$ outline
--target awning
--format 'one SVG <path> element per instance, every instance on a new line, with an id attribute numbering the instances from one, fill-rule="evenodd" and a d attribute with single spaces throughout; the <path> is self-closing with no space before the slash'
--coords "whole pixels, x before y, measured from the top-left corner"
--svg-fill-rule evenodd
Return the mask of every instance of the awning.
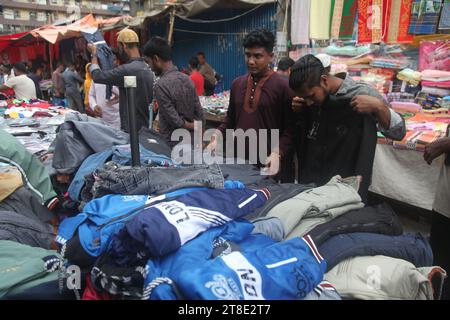
<path id="1" fill-rule="evenodd" d="M 123 16 L 106 19 L 95 19 L 93 15 L 89 14 L 81 19 L 74 22 L 74 23 L 64 26 L 58 26 L 48 25 L 32 30 L 31 33 L 34 37 L 38 38 L 42 38 L 51 43 L 54 44 L 58 41 L 70 38 L 77 37 L 81 36 L 81 31 L 88 31 L 90 32 L 95 31 L 99 28 L 103 29 L 104 28 L 108 29 L 111 25 L 112 26 L 116 25 L 121 22 L 131 18 L 127 16 Z"/>
<path id="2" fill-rule="evenodd" d="M 16 41 L 21 39 L 25 37 L 29 34 L 28 30 L 27 32 L 25 32 L 14 34 L 4 35 L 0 36 L 0 51 L 1 51 L 10 46 Z"/>

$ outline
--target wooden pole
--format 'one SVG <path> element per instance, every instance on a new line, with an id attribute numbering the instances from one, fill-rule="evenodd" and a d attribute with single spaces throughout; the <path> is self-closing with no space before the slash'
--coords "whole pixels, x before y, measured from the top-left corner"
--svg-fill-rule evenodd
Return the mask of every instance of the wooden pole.
<path id="1" fill-rule="evenodd" d="M 170 27 L 168 37 L 168 41 L 169 45 L 172 45 L 173 37 L 174 26 L 175 18 L 175 7 L 172 7 L 170 14 Z"/>

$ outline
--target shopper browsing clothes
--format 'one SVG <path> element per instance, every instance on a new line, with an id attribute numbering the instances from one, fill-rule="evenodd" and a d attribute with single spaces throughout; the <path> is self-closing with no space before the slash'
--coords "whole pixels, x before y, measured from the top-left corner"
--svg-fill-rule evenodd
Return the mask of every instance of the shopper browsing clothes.
<path id="1" fill-rule="evenodd" d="M 291 127 L 292 113 L 291 106 L 293 93 L 289 87 L 288 82 L 270 68 L 274 55 L 273 51 L 275 40 L 274 34 L 266 30 L 256 30 L 247 35 L 243 42 L 248 73 L 234 80 L 231 87 L 229 108 L 224 122 L 219 126 L 218 130 L 225 138 L 227 129 L 242 129 L 246 131 L 254 128 L 257 132 L 262 129 L 279 130 L 280 145 L 269 145 L 267 159 L 262 165 L 267 165 L 269 175 L 276 175 L 279 171 L 280 163 L 291 151 L 293 143 L 293 131 Z M 285 167 L 290 169 L 289 172 L 282 172 L 280 179 L 284 182 L 294 176 L 293 165 L 292 163 Z M 217 134 L 212 136 L 208 149 L 214 151 L 217 146 Z M 246 159 L 251 158 L 249 154 L 250 146 L 247 142 L 245 147 Z M 271 139 L 269 133 L 268 140 L 268 145 Z"/>
<path id="2" fill-rule="evenodd" d="M 36 94 L 36 90 L 34 82 L 27 75 L 27 71 L 26 66 L 22 63 L 15 63 L 13 67 L 15 76 L 8 79 L 4 85 L 0 86 L 0 91 L 6 91 L 10 89 L 13 89 L 15 93 L 15 97 L 18 99 L 36 99 L 37 95 Z"/>
<path id="3" fill-rule="evenodd" d="M 195 85 L 188 76 L 180 72 L 177 67 L 173 65 L 170 46 L 165 39 L 158 37 L 153 37 L 145 46 L 143 51 L 147 61 L 156 75 L 160 77 L 154 88 L 155 98 L 158 104 L 160 132 L 169 144 L 174 145 L 179 141 L 171 141 L 171 137 L 174 130 L 179 129 L 186 129 L 193 133 L 194 129 L 194 121 L 204 121 L 202 105 L 200 103 Z M 191 144 L 194 141 L 191 133 Z"/>
<path id="4" fill-rule="evenodd" d="M 331 75 L 320 60 L 312 55 L 306 55 L 298 60 L 292 68 L 289 84 L 298 96 L 294 98 L 293 107 L 299 116 L 296 128 L 299 169 L 298 182 L 303 183 L 314 183 L 318 185 L 325 185 L 334 175 L 340 175 L 344 177 L 355 176 L 361 176 L 362 180 L 359 193 L 365 202 L 367 198 L 368 189 L 370 185 L 377 138 L 377 126 L 391 139 L 400 140 L 405 136 L 406 131 L 404 119 L 392 110 L 377 91 L 367 84 L 353 81 L 349 76 L 342 79 Z"/>
<path id="5" fill-rule="evenodd" d="M 140 54 L 139 47 L 139 40 L 138 36 L 133 30 L 126 28 L 119 32 L 117 39 L 120 59 L 123 64 L 111 70 L 105 71 L 101 70 L 98 59 L 96 46 L 92 43 L 88 44 L 88 50 L 92 53 L 92 58 L 90 70 L 94 83 L 115 86 L 119 87 L 119 104 L 121 125 L 121 129 L 126 132 L 129 132 L 129 122 L 126 90 L 124 86 L 124 76 L 136 76 L 136 80 L 137 86 L 136 90 L 138 94 L 136 97 L 136 123 L 138 131 L 143 127 L 149 128 L 149 107 L 153 99 L 153 89 L 154 75 Z"/>
<path id="6" fill-rule="evenodd" d="M 446 270 L 450 270 L 450 187 L 450 128 L 447 132 L 447 137 L 434 142 L 426 146 L 424 157 L 425 161 L 430 164 L 437 158 L 444 154 L 445 160 L 442 167 L 437 186 L 432 215 L 430 240 L 434 258 L 434 264 L 440 266 Z M 450 300 L 450 291 L 449 280 L 445 281 L 441 299 Z"/>

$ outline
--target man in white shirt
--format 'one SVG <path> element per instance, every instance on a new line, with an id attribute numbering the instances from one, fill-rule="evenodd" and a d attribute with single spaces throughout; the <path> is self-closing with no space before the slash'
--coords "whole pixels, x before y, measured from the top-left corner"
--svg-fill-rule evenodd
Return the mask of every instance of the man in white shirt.
<path id="1" fill-rule="evenodd" d="M 89 104 L 96 116 L 102 119 L 106 123 L 110 126 L 120 130 L 121 126 L 120 118 L 119 105 L 119 89 L 115 85 L 112 89 L 113 96 L 111 100 L 106 100 L 106 85 L 92 82 L 89 93 Z"/>
<path id="2" fill-rule="evenodd" d="M 35 85 L 33 81 L 27 75 L 27 71 L 26 66 L 22 63 L 16 63 L 13 67 L 15 77 L 8 79 L 4 85 L 0 86 L 0 91 L 6 90 L 13 89 L 15 93 L 15 97 L 18 99 L 35 99 L 37 98 Z"/>

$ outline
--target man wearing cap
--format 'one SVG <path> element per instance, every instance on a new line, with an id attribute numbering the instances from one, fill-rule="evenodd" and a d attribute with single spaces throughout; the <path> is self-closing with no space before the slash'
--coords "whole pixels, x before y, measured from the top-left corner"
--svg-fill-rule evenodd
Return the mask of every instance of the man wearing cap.
<path id="1" fill-rule="evenodd" d="M 136 123 L 139 131 L 142 127 L 149 128 L 149 107 L 153 98 L 153 92 L 154 74 L 140 55 L 139 48 L 139 40 L 138 36 L 133 30 L 126 28 L 119 32 L 118 37 L 118 55 L 123 64 L 109 71 L 102 71 L 99 65 L 96 47 L 93 43 L 88 44 L 88 49 L 92 55 L 90 71 L 94 82 L 118 87 L 120 92 L 120 99 L 119 103 L 121 123 L 121 129 L 126 132 L 129 132 L 129 120 L 127 102 L 127 96 L 124 84 L 124 76 L 136 76 L 137 83 L 136 110 Z"/>

